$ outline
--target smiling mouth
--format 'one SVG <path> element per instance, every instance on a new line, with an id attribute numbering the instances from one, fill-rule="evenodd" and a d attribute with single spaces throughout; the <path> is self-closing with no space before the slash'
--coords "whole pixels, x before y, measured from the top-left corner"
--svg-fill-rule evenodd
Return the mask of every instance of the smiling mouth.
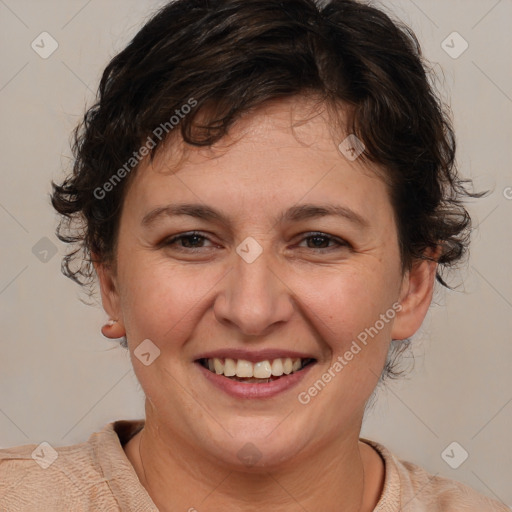
<path id="1" fill-rule="evenodd" d="M 254 363 L 242 359 L 220 358 L 215 358 L 207 359 L 203 358 L 198 360 L 199 364 L 211 372 L 239 382 L 250 383 L 267 383 L 298 372 L 302 370 L 307 366 L 316 362 L 316 360 L 311 358 L 304 359 L 298 358 L 276 358 L 272 360 L 265 360 Z"/>

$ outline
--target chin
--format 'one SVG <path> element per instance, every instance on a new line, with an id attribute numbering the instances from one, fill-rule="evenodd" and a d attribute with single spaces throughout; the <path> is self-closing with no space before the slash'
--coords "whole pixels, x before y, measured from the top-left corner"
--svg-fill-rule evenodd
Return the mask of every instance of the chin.
<path id="1" fill-rule="evenodd" d="M 292 433 L 284 430 L 278 433 L 275 426 L 280 422 L 275 421 L 273 429 L 267 429 L 263 430 L 254 425 L 246 425 L 246 428 L 237 430 L 229 429 L 231 436 L 223 430 L 219 432 L 219 436 L 216 440 L 214 436 L 207 436 L 208 445 L 203 445 L 203 449 L 211 454 L 217 463 L 222 463 L 231 470 L 256 473 L 260 471 L 267 471 L 281 468 L 289 463 L 294 463 L 303 450 L 305 443 L 304 436 L 295 436 L 296 432 Z"/>

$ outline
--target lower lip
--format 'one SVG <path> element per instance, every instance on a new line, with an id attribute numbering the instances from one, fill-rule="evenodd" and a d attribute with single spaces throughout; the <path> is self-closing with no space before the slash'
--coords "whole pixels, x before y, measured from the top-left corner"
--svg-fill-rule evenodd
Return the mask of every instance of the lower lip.
<path id="1" fill-rule="evenodd" d="M 288 375 L 284 375 L 278 379 L 267 383 L 243 383 L 212 372 L 204 367 L 198 362 L 195 363 L 203 374 L 212 384 L 231 396 L 238 398 L 270 398 L 289 390 L 300 382 L 314 365 L 316 363 L 311 363 L 299 371 Z"/>

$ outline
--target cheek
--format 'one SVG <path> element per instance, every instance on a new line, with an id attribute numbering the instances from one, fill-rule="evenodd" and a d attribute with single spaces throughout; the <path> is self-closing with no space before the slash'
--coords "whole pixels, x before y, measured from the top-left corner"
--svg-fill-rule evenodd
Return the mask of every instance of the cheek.
<path id="1" fill-rule="evenodd" d="M 320 326 L 324 325 L 322 331 L 326 333 L 325 339 L 337 341 L 336 345 L 341 345 L 340 349 L 344 348 L 345 342 L 355 338 L 362 330 L 373 325 L 392 305 L 394 301 L 394 295 L 389 291 L 397 287 L 396 283 L 392 284 L 382 270 L 369 267 L 362 269 L 344 267 L 328 273 L 319 273 L 303 281 L 299 288 L 304 292 L 303 297 L 307 298 L 308 309 L 313 313 L 312 319 L 318 318 Z"/>
<path id="2" fill-rule="evenodd" d="M 329 276 L 317 276 L 316 285 L 307 300 L 312 310 L 310 317 L 315 323 L 315 328 L 323 338 L 327 361 L 323 368 L 322 378 L 334 383 L 328 385 L 329 389 L 326 393 L 321 393 L 324 399 L 346 404 L 348 410 L 359 407 L 368 397 L 374 389 L 386 360 L 390 342 L 393 319 L 396 313 L 392 307 L 396 300 L 395 294 L 390 291 L 397 288 L 398 274 L 379 269 L 375 259 L 375 265 L 365 265 L 365 267 L 346 267 Z M 381 315 L 388 313 L 387 321 L 381 320 Z M 332 422 L 340 419 L 333 413 Z"/>
<path id="3" fill-rule="evenodd" d="M 178 340 L 188 335 L 193 325 L 197 320 L 197 315 L 201 305 L 201 301 L 219 278 L 211 272 L 200 272 L 198 268 L 191 265 L 187 267 L 172 265 L 167 262 L 156 261 L 146 256 L 145 257 L 130 259 L 125 266 L 124 286 L 121 292 L 121 304 L 125 318 L 128 340 L 134 343 L 149 338 L 162 348 L 170 340 Z"/>
<path id="4" fill-rule="evenodd" d="M 326 360 L 322 367 L 322 374 L 305 383 L 298 398 L 299 402 L 313 408 L 323 419 L 323 424 L 332 426 L 334 430 L 341 428 L 354 412 L 364 405 L 376 386 L 387 356 L 391 334 L 392 321 L 397 313 L 393 306 L 397 298 L 389 290 L 396 288 L 395 278 L 390 280 L 389 275 L 370 267 L 354 269 L 347 267 L 329 275 L 316 276 L 314 280 L 302 283 L 304 291 L 308 289 L 307 302 L 310 311 L 308 315 L 314 324 L 314 328 L 321 336 L 326 352 Z M 388 313 L 384 321 L 380 318 Z M 343 404 L 334 408 L 332 404 Z"/>

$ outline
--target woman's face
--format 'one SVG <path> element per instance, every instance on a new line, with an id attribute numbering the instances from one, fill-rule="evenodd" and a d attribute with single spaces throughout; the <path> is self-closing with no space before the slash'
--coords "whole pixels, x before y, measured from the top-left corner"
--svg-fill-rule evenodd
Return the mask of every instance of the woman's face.
<path id="1" fill-rule="evenodd" d="M 127 192 L 120 223 L 116 273 L 100 275 L 105 308 L 125 328 L 134 369 L 148 400 L 146 407 L 146 424 L 158 427 L 161 434 L 198 450 L 203 456 L 229 466 L 241 466 L 251 457 L 267 467 L 294 462 L 311 454 L 358 437 L 365 404 L 376 385 L 386 359 L 390 340 L 411 335 L 419 326 L 428 306 L 419 307 L 409 274 L 402 275 L 394 214 L 385 185 L 373 172 L 346 158 L 339 149 L 324 113 L 291 130 L 291 101 L 280 101 L 245 118 L 231 130 L 237 141 L 225 139 L 211 149 L 190 148 L 178 169 L 166 170 L 166 155 L 162 152 L 152 165 L 141 165 Z M 246 371 L 278 372 L 286 357 L 316 360 L 303 369 L 270 382 L 246 383 L 208 370 L 199 360 L 233 358 L 225 372 Z M 306 103 L 294 103 L 295 112 L 305 114 Z M 239 359 L 262 363 L 256 366 L 238 363 Z M 323 209 L 337 211 L 321 215 Z"/>

